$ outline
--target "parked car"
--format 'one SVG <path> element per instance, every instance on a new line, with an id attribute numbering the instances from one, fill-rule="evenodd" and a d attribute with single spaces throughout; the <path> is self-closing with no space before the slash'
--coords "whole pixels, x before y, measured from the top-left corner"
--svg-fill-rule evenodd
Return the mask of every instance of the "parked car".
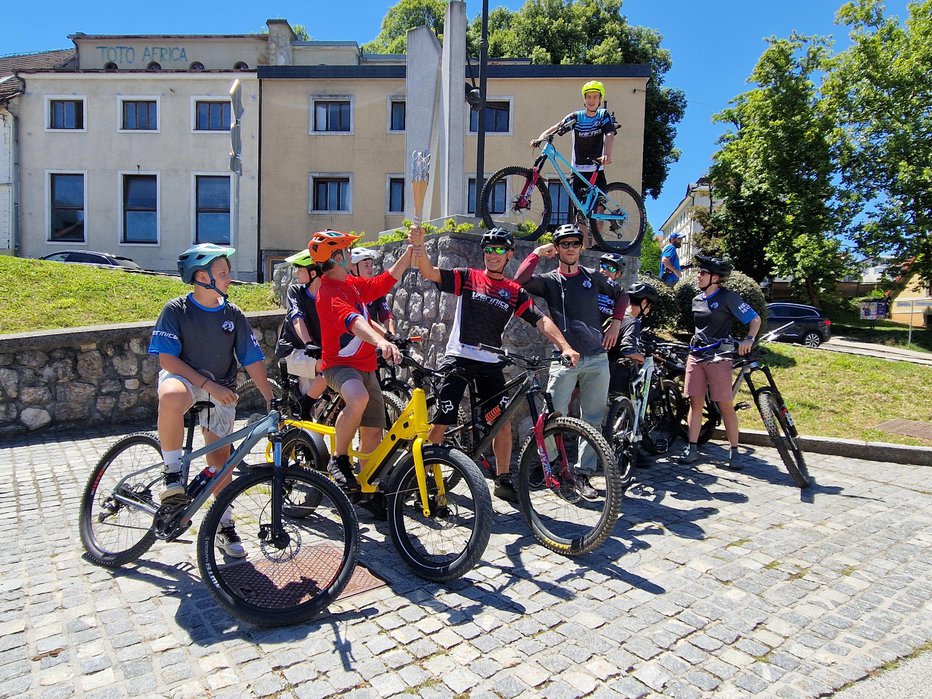
<path id="1" fill-rule="evenodd" d="M 44 256 L 40 259 L 51 261 L 121 267 L 129 269 L 141 269 L 141 267 L 131 259 L 127 257 L 101 252 L 78 250 L 67 250 L 57 252 Z"/>
<path id="2" fill-rule="evenodd" d="M 768 314 L 766 331 L 773 330 L 790 323 L 787 327 L 783 329 L 777 339 L 783 341 L 798 342 L 808 347 L 816 347 L 831 337 L 831 321 L 817 308 L 802 304 L 778 302 L 767 305 Z"/>

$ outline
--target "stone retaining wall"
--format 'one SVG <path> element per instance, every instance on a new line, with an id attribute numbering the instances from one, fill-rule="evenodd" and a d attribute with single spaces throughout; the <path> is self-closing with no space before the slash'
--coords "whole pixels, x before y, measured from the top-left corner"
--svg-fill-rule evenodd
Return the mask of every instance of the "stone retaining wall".
<path id="1" fill-rule="evenodd" d="M 148 322 L 0 336 L 0 434 L 52 428 L 149 420 L 155 425 L 158 359 L 146 353 L 153 322 Z M 456 309 L 456 297 L 440 293 L 433 284 L 426 282 L 413 270 L 397 285 L 391 300 L 399 335 L 420 334 L 424 339 L 419 352 L 432 368 L 442 357 Z M 476 234 L 451 234 L 426 238 L 426 250 L 434 264 L 444 268 L 481 265 L 481 255 Z M 550 349 L 534 327 L 514 319 L 507 330 L 506 346 L 520 353 L 545 355 Z M 277 330 L 283 316 L 281 310 L 247 314 L 266 356 L 272 357 Z M 383 246 L 383 267 L 389 267 L 404 250 L 403 242 Z M 513 275 L 520 261 L 536 244 L 521 242 L 507 271 Z M 279 291 L 291 280 L 286 267 L 275 274 Z M 629 257 L 625 280 L 632 279 L 637 270 L 638 259 Z M 597 266 L 598 253 L 584 253 L 584 264 Z M 554 264 L 543 261 L 538 270 L 550 270 Z"/>

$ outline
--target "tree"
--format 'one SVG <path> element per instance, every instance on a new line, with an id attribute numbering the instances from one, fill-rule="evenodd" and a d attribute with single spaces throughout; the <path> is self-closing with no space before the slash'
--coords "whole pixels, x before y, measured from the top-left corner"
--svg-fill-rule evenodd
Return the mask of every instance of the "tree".
<path id="1" fill-rule="evenodd" d="M 932 0 L 909 3 L 906 25 L 883 15 L 883 5 L 877 0 L 859 0 L 841 6 L 836 21 L 851 28 L 852 45 L 837 57 L 824 83 L 824 92 L 838 124 L 834 145 L 840 167 L 844 204 L 849 207 L 850 225 L 847 232 L 866 256 L 892 255 L 894 264 L 909 264 L 910 272 L 917 272 L 928 285 L 932 280 L 932 119 Z"/>
<path id="2" fill-rule="evenodd" d="M 648 274 L 652 276 L 654 285 L 659 283 L 657 277 L 660 267 L 661 245 L 650 223 L 648 222 L 641 244 L 640 261 L 640 269 L 643 274 Z"/>
<path id="3" fill-rule="evenodd" d="M 372 41 L 362 47 L 365 52 L 381 54 L 406 54 L 406 45 L 407 31 L 420 26 L 426 26 L 442 39 L 446 5 L 445 0 L 401 0 L 391 7 L 383 19 L 379 35 Z"/>
<path id="4" fill-rule="evenodd" d="M 723 135 L 710 174 L 717 196 L 726 200 L 712 218 L 724 251 L 741 271 L 758 280 L 772 272 L 791 278 L 796 291 L 816 306 L 825 294 L 834 295 L 834 282 L 849 270 L 849 261 L 843 253 L 836 232 L 838 224 L 833 182 L 834 167 L 829 139 L 833 126 L 830 115 L 823 109 L 811 75 L 825 68 L 828 49 L 826 39 L 793 34 L 787 39 L 772 38 L 748 79 L 758 86 L 731 101 L 732 106 L 716 115 L 714 120 L 730 124 L 730 130 Z"/>

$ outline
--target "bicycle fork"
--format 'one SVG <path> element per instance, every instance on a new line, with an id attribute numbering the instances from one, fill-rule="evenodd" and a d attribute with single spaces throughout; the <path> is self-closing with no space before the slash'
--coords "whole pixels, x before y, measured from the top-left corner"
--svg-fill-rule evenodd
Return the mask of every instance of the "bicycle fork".
<path id="1" fill-rule="evenodd" d="M 276 429 L 271 436 L 273 459 L 272 495 L 271 500 L 271 522 L 260 526 L 259 539 L 264 542 L 268 542 L 278 550 L 284 550 L 290 543 L 290 537 L 282 524 L 283 506 L 285 498 L 285 477 L 282 456 L 281 431 Z"/>

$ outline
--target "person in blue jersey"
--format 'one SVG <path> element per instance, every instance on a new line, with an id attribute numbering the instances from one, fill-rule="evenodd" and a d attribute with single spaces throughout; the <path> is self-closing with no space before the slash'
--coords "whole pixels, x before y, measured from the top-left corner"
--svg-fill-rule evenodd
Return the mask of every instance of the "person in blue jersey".
<path id="1" fill-rule="evenodd" d="M 162 310 L 153 330 L 148 352 L 158 356 L 161 369 L 158 387 L 158 431 L 164 464 L 163 483 L 160 499 L 163 503 L 184 495 L 185 489 L 181 473 L 181 461 L 185 414 L 195 401 L 210 401 L 214 406 L 199 415 L 206 445 L 211 444 L 232 432 L 237 398 L 236 388 L 238 366 L 242 365 L 268 403 L 273 396 L 264 365 L 264 355 L 243 312 L 228 300 L 227 292 L 232 280 L 229 257 L 235 252 L 234 248 L 205 243 L 193 246 L 179 256 L 178 267 L 183 282 L 193 285 L 192 293 L 170 300 Z M 245 557 L 246 553 L 236 532 L 230 507 L 223 515 L 216 545 L 230 557 Z M 220 469 L 231 452 L 228 447 L 210 452 L 206 457 L 209 467 Z M 226 486 L 225 482 L 213 486 L 214 493 Z"/>
<path id="2" fill-rule="evenodd" d="M 572 164 L 580 172 L 588 176 L 597 171 L 596 185 L 604 191 L 607 185 L 604 168 L 612 163 L 612 148 L 617 129 L 613 116 L 608 110 L 601 106 L 605 99 L 605 89 L 602 81 L 592 80 L 585 83 L 581 90 L 584 102 L 584 108 L 570 113 L 561 120 L 541 133 L 539 137 L 531 141 L 531 147 L 537 147 L 549 134 L 573 131 L 573 151 Z M 572 182 L 575 196 L 582 201 L 589 190 L 589 182 L 575 175 Z M 583 222 L 580 227 L 588 240 L 588 229 Z M 584 239 L 584 246 L 589 248 L 589 241 Z"/>
<path id="3" fill-rule="evenodd" d="M 673 287 L 680 279 L 682 275 L 682 270 L 678 253 L 680 247 L 685 236 L 680 233 L 671 233 L 668 239 L 668 243 L 662 250 L 660 261 L 660 279 L 666 286 Z"/>
<path id="4" fill-rule="evenodd" d="M 684 390 L 690 401 L 688 420 L 688 445 L 677 461 L 686 465 L 698 460 L 698 441 L 706 392 L 708 388 L 711 399 L 717 403 L 731 449 L 727 468 L 738 471 L 744 467 L 743 456 L 738 452 L 739 438 L 738 421 L 733 402 L 731 361 L 709 361 L 720 348 L 711 346 L 730 337 L 734 320 L 749 326 L 748 334 L 738 344 L 738 353 L 743 356 L 750 352 L 762 322 L 755 310 L 734 291 L 722 287 L 721 283 L 732 271 L 732 265 L 724 259 L 701 255 L 695 255 L 700 293 L 693 298 L 692 307 L 695 330 L 690 343 L 691 350 L 687 360 Z"/>

